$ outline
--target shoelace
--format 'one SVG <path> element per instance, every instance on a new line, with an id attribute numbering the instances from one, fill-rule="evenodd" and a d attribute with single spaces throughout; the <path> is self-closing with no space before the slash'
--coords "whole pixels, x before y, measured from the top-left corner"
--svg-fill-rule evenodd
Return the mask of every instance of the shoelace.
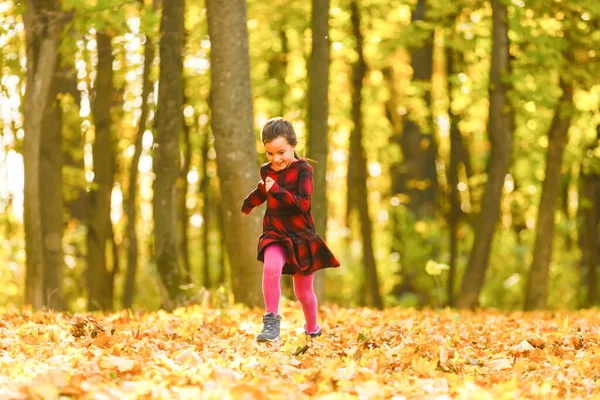
<path id="1" fill-rule="evenodd" d="M 274 333 L 276 333 L 278 320 L 274 317 L 263 317 L 263 322 L 264 326 L 263 328 L 263 332 Z"/>

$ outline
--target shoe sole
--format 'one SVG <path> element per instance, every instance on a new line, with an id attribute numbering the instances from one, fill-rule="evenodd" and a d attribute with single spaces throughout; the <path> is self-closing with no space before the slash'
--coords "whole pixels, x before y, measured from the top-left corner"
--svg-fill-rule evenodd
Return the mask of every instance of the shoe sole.
<path id="1" fill-rule="evenodd" d="M 270 342 L 278 341 L 280 340 L 280 336 L 276 336 L 278 337 L 272 339 L 264 338 L 257 338 L 256 340 L 261 343 Z"/>

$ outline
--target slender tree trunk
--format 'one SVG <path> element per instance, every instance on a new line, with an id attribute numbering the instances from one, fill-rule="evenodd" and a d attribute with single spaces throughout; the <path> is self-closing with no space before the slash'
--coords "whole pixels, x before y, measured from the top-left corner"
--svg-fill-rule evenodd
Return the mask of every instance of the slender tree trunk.
<path id="1" fill-rule="evenodd" d="M 52 83 L 57 62 L 61 31 L 60 20 L 56 18 L 49 18 L 49 12 L 61 9 L 54 1 L 34 2 L 28 0 L 24 21 L 26 33 L 27 53 L 27 81 L 25 99 L 25 114 L 24 125 L 25 135 L 23 148 L 24 156 L 24 215 L 26 258 L 25 302 L 37 309 L 44 307 L 44 289 L 46 280 L 44 276 L 45 262 L 44 257 L 45 239 L 43 235 L 43 214 L 41 210 L 41 198 L 42 192 L 40 179 L 41 155 L 41 147 L 44 127 L 43 112 L 54 99 L 50 99 Z"/>
<path id="2" fill-rule="evenodd" d="M 458 126 L 460 118 L 452 109 L 452 94 L 453 90 L 452 79 L 456 71 L 454 59 L 457 55 L 450 47 L 446 50 L 447 73 L 448 80 L 449 108 L 448 113 L 450 117 L 450 156 L 448 178 L 450 193 L 449 229 L 450 241 L 450 257 L 447 294 L 449 306 L 453 307 L 456 305 L 454 293 L 455 281 L 457 268 L 458 246 L 458 231 L 461 215 L 460 200 L 458 188 L 459 180 L 458 168 L 460 160 L 461 136 Z"/>
<path id="3" fill-rule="evenodd" d="M 202 283 L 205 288 L 211 288 L 210 271 L 210 245 L 209 241 L 210 227 L 212 219 L 211 180 L 208 171 L 208 153 L 210 148 L 209 133 L 206 129 L 204 131 L 201 153 L 201 164 L 199 173 L 200 173 L 202 177 L 199 189 L 203 200 L 202 207 L 203 223 L 201 241 L 201 245 L 203 257 L 202 270 Z"/>
<path id="4" fill-rule="evenodd" d="M 114 299 L 114 284 L 116 277 L 120 270 L 119 253 L 119 248 L 118 244 L 115 239 L 114 231 L 114 227 L 111 223 L 110 232 L 110 242 L 112 254 L 111 259 L 112 268 L 110 271 L 109 276 L 108 293 L 107 297 Z"/>
<path id="5" fill-rule="evenodd" d="M 313 170 L 314 189 L 311 206 L 312 213 L 315 223 L 316 232 L 326 241 L 328 212 L 327 211 L 328 203 L 326 194 L 327 190 L 327 183 L 326 179 L 328 155 L 328 93 L 330 54 L 329 27 L 329 14 L 330 0 L 312 0 L 312 52 L 308 65 L 308 79 L 309 83 L 308 94 L 308 156 L 316 161 Z M 318 298 L 322 299 L 324 295 L 324 274 L 320 272 L 315 274 L 314 287 Z"/>
<path id="6" fill-rule="evenodd" d="M 283 116 L 285 112 L 286 108 L 285 100 L 288 96 L 288 86 L 285 80 L 287 74 L 289 51 L 288 39 L 285 27 L 285 21 L 282 21 L 282 25 L 279 32 L 281 43 L 282 48 L 281 53 L 281 62 L 280 70 L 282 75 L 279 82 L 278 87 L 279 91 L 280 107 L 279 115 Z"/>
<path id="7" fill-rule="evenodd" d="M 582 262 L 585 266 L 585 281 L 587 285 L 587 295 L 584 301 L 584 305 L 588 308 L 596 306 L 598 302 L 598 280 L 597 269 L 599 260 L 600 244 L 599 224 L 600 222 L 600 175 L 590 168 L 589 170 L 583 169 L 581 176 L 581 189 L 578 214 L 580 219 L 579 232 L 580 244 L 582 252 Z M 596 145 L 600 139 L 600 125 L 597 128 L 597 139 L 592 148 Z"/>
<path id="8" fill-rule="evenodd" d="M 363 39 L 360 29 L 360 12 L 356 1 L 351 1 L 351 17 L 354 35 L 356 39 L 356 51 L 358 55 L 358 61 L 353 65 L 352 82 L 352 118 L 354 125 L 350 138 L 350 147 L 348 179 L 348 195 L 349 213 L 353 210 L 358 211 L 360 221 L 363 246 L 363 260 L 365 271 L 366 288 L 370 299 L 370 304 L 378 308 L 383 308 L 383 304 L 379 289 L 379 282 L 377 274 L 377 267 L 374 255 L 372 226 L 369 213 L 368 194 L 366 183 L 367 177 L 367 162 L 362 142 L 362 90 L 364 77 L 366 73 L 366 67 L 363 54 Z"/>
<path id="9" fill-rule="evenodd" d="M 227 256 L 227 246 L 225 238 L 225 221 L 222 204 L 220 200 L 220 193 L 214 196 L 216 204 L 215 211 L 218 225 L 219 237 L 220 250 L 219 255 L 219 260 L 218 264 L 219 268 L 218 286 L 226 285 L 227 270 L 230 265 L 229 259 Z M 231 274 L 231 267 L 230 272 Z"/>
<path id="10" fill-rule="evenodd" d="M 62 289 L 63 285 L 63 249 L 62 245 L 63 233 L 63 202 L 62 179 L 62 129 L 63 125 L 61 104 L 57 96 L 63 89 L 63 75 L 65 71 L 57 66 L 57 75 L 53 81 L 47 106 L 44 112 L 44 128 L 41 140 L 40 178 L 41 198 L 42 233 L 44 240 L 44 303 L 49 309 L 61 310 L 65 308 Z"/>
<path id="11" fill-rule="evenodd" d="M 568 132 L 571 120 L 571 111 L 573 99 L 573 91 L 572 84 L 566 82 L 561 78 L 560 86 L 563 92 L 554 115 L 548 136 L 548 150 L 546 160 L 546 168 L 537 220 L 536 235 L 532 263 L 525 295 L 525 310 L 542 309 L 546 308 L 549 276 L 549 267 L 551 260 L 555 225 L 554 220 L 556 203 L 559 196 L 561 180 L 561 169 L 564 151 L 566 145 L 568 141 Z"/>
<path id="12" fill-rule="evenodd" d="M 157 268 L 169 298 L 163 298 L 163 308 L 172 309 L 183 294 L 181 286 L 182 282 L 182 274 L 178 260 L 177 180 L 180 172 L 180 137 L 183 127 L 182 100 L 183 83 L 182 78 L 183 68 L 184 26 L 184 0 L 173 0 L 163 7 L 161 24 L 160 55 L 161 62 L 160 73 L 154 170 L 156 175 L 154 183 L 154 198 L 153 205 L 155 226 L 154 230 Z"/>
<path id="13" fill-rule="evenodd" d="M 207 0 L 209 33 L 212 45 L 211 52 L 213 106 L 211 124 L 214 135 L 225 229 L 224 233 L 231 267 L 232 287 L 236 300 L 247 305 L 259 305 L 263 303 L 261 294 L 262 266 L 256 259 L 256 243 L 261 231 L 261 214 L 256 210 L 245 218 L 240 211 L 243 200 L 256 186 L 258 179 L 258 159 L 253 124 L 252 101 L 250 83 L 246 2 L 242 0 Z"/>
<path id="14" fill-rule="evenodd" d="M 186 284 L 192 283 L 191 274 L 191 269 L 189 251 L 189 214 L 187 208 L 187 201 L 188 183 L 187 176 L 190 170 L 192 152 L 192 148 L 190 138 L 190 132 L 191 128 L 184 121 L 183 126 L 183 143 L 184 147 L 183 154 L 183 163 L 180 172 L 178 188 L 179 192 L 178 199 L 179 227 L 180 232 L 179 239 L 180 260 L 183 264 L 183 271 L 184 275 L 183 279 Z"/>
<path id="15" fill-rule="evenodd" d="M 590 202 L 584 213 L 583 229 L 583 242 L 587 255 L 587 268 L 586 272 L 587 294 L 585 302 L 585 306 L 589 308 L 597 306 L 598 300 L 598 276 L 597 271 L 599 258 L 598 253 L 599 242 L 598 225 L 600 218 L 600 178 L 596 175 L 584 177 L 584 198 Z"/>
<path id="16" fill-rule="evenodd" d="M 93 101 L 93 112 L 95 123 L 95 140 L 93 146 L 93 155 L 94 187 L 90 190 L 89 217 L 87 241 L 88 257 L 88 310 L 112 310 L 112 299 L 108 296 L 111 292 L 107 258 L 107 248 L 112 232 L 112 226 L 110 218 L 111 206 L 111 196 L 114 183 L 114 158 L 112 146 L 111 119 L 111 110 L 114 91 L 112 65 L 113 61 L 111 41 L 111 37 L 100 31 L 97 35 L 98 51 L 98 58 L 97 73 L 95 85 L 95 97 Z"/>
<path id="17" fill-rule="evenodd" d="M 395 137 L 402 150 L 403 158 L 403 166 L 392 169 L 398 175 L 393 178 L 396 193 L 402 193 L 407 195 L 409 200 L 408 207 L 417 218 L 426 217 L 433 217 L 435 209 L 435 195 L 437 191 L 437 173 L 435 165 L 437 154 L 437 145 L 432 130 L 431 111 L 431 95 L 428 87 L 431 83 L 433 64 L 433 31 L 420 47 L 413 49 L 411 56 L 411 66 L 413 71 L 412 85 L 423 85 L 424 93 L 423 98 L 428 116 L 426 121 L 413 120 L 410 111 L 408 117 L 403 119 L 402 134 Z M 416 7 L 412 14 L 411 22 L 424 21 L 427 7 L 426 0 L 418 0 Z"/>
<path id="18" fill-rule="evenodd" d="M 135 284 L 138 265 L 138 239 L 136 226 L 137 218 L 137 197 L 138 175 L 138 166 L 142 151 L 142 141 L 149 113 L 148 98 L 153 89 L 150 74 L 155 53 L 155 47 L 150 35 L 146 34 L 144 54 L 144 69 L 142 75 L 142 100 L 140 118 L 134 144 L 135 148 L 131 163 L 129 174 L 129 186 L 125 203 L 125 212 L 127 216 L 126 237 L 127 259 L 127 269 L 123 294 L 123 308 L 132 308 L 135 295 Z"/>
<path id="19" fill-rule="evenodd" d="M 265 90 L 264 94 L 274 103 L 275 115 L 283 116 L 286 108 L 285 102 L 289 90 L 289 86 L 285 80 L 287 75 L 288 57 L 289 50 L 287 33 L 286 32 L 286 13 L 280 11 L 281 19 L 275 23 L 279 26 L 272 27 L 278 30 L 278 34 L 281 46 L 281 51 L 272 51 L 268 60 L 268 68 L 267 72 L 269 79 L 269 83 L 265 86 Z"/>
<path id="20" fill-rule="evenodd" d="M 491 155 L 488 166 L 488 178 L 486 182 L 484 194 L 482 198 L 481 211 L 477 218 L 475 225 L 474 241 L 468 265 L 462 280 L 461 293 L 458 306 L 462 308 L 474 308 L 478 306 L 479 295 L 483 286 L 496 224 L 499 215 L 500 203 L 505 177 L 509 170 L 512 142 L 512 132 L 513 126 L 512 113 L 506 111 L 509 106 L 508 95 L 509 85 L 504 79 L 504 75 L 510 73 L 510 61 L 507 16 L 507 9 L 501 0 L 492 0 L 493 20 L 493 39 L 491 63 L 489 96 L 490 100 L 490 111 L 488 125 L 488 133 L 491 144 Z"/>

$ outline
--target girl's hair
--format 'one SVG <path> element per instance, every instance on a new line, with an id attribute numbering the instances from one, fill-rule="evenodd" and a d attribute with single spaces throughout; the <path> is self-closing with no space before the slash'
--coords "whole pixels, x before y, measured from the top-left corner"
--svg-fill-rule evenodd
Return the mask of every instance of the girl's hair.
<path id="1" fill-rule="evenodd" d="M 263 127 L 261 133 L 261 140 L 263 144 L 268 143 L 274 140 L 279 137 L 284 137 L 288 142 L 291 146 L 295 146 L 297 142 L 296 134 L 291 123 L 285 119 L 281 117 L 276 117 L 269 119 Z"/>

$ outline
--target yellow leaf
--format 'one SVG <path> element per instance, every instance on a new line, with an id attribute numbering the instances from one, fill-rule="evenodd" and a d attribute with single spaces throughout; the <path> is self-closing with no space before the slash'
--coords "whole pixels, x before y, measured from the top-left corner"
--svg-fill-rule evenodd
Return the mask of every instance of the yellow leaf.
<path id="1" fill-rule="evenodd" d="M 138 369 L 140 364 L 136 365 L 136 361 L 120 357 L 117 357 L 110 355 L 104 357 L 100 360 L 99 367 L 106 369 L 116 369 L 120 372 L 132 372 Z"/>
<path id="2" fill-rule="evenodd" d="M 509 359 L 503 358 L 502 359 L 498 359 L 485 363 L 485 367 L 486 366 L 494 370 L 499 370 L 508 369 L 512 368 L 512 364 Z"/>

